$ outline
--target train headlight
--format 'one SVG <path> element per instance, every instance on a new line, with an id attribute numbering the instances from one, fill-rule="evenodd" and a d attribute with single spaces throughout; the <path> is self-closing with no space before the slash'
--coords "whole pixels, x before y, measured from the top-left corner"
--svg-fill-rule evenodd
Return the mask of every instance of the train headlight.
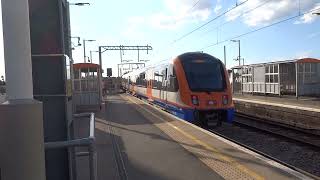
<path id="1" fill-rule="evenodd" d="M 228 95 L 223 95 L 222 97 L 222 101 L 223 105 L 227 105 L 228 103 Z"/>
<path id="2" fill-rule="evenodd" d="M 198 96 L 195 95 L 191 95 L 192 104 L 195 105 L 199 105 L 199 103 Z"/>
<path id="3" fill-rule="evenodd" d="M 216 101 L 212 100 L 209 100 L 208 103 L 208 105 L 216 105 L 217 104 Z"/>

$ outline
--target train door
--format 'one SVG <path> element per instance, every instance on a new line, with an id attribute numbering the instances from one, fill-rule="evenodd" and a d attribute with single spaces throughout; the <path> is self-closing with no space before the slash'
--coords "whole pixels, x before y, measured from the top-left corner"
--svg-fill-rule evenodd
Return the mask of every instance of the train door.
<path id="1" fill-rule="evenodd" d="M 168 77 L 167 79 L 168 73 L 168 67 L 166 67 L 164 71 L 163 69 L 162 75 L 163 73 L 162 83 L 161 96 L 161 100 L 165 102 L 167 105 L 167 91 L 168 79 L 167 81 Z"/>

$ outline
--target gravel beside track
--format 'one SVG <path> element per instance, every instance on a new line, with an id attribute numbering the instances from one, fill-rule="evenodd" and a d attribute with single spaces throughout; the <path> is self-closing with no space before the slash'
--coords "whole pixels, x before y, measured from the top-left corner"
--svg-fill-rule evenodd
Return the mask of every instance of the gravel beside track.
<path id="1" fill-rule="evenodd" d="M 263 153 L 276 159 L 280 161 L 317 176 L 320 176 L 320 148 L 316 146 L 305 143 L 302 141 L 294 140 L 283 135 L 275 134 L 272 132 L 281 132 L 281 129 L 277 129 L 273 125 L 273 129 L 268 129 L 269 132 L 260 130 L 255 127 L 251 127 L 248 123 L 245 125 L 239 125 L 238 122 L 245 122 L 247 118 L 236 117 L 235 119 L 236 123 L 232 125 L 225 123 L 220 127 L 210 128 L 210 131 L 218 133 L 234 141 L 247 146 L 253 149 Z M 308 142 L 308 136 L 306 133 L 305 136 L 301 138 Z M 293 131 L 286 131 L 290 136 L 294 136 Z M 248 119 L 248 121 L 252 121 L 252 119 Z M 258 123 L 254 125 L 259 126 Z M 316 141 L 315 138 L 311 140 Z M 300 132 L 296 132 L 299 134 Z"/>

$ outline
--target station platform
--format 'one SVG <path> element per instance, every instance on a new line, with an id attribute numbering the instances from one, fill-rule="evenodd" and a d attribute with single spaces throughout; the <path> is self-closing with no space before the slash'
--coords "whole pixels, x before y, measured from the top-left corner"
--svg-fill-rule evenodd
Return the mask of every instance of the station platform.
<path id="1" fill-rule="evenodd" d="M 96 114 L 96 132 L 98 165 L 98 180 L 111 179 L 115 180 L 126 179 L 149 180 L 179 179 L 183 180 L 216 179 L 313 179 L 306 175 L 293 170 L 222 138 L 185 121 L 181 120 L 142 101 L 129 95 L 123 94 L 122 95 L 108 96 L 106 100 L 106 104 L 104 108 L 101 112 Z M 85 174 L 87 166 L 78 166 L 78 179 L 88 179 L 88 175 Z"/>
<path id="2" fill-rule="evenodd" d="M 294 96 L 283 96 L 279 97 L 271 96 L 264 96 L 245 94 L 234 94 L 233 96 L 234 100 L 248 100 L 264 102 L 269 103 L 273 103 L 280 106 L 284 106 L 286 105 L 294 107 L 294 106 L 298 107 L 302 107 L 307 108 L 312 111 L 320 111 L 320 97 L 318 98 L 314 97 L 299 97 L 298 99 Z"/>
<path id="3" fill-rule="evenodd" d="M 282 125 L 286 125 L 290 126 L 304 130 L 309 130 L 316 134 L 320 134 L 320 98 L 316 98 L 300 97 L 297 99 L 294 97 L 287 96 L 277 97 L 263 96 L 243 94 L 234 94 L 233 99 L 235 106 L 236 112 L 247 115 L 260 118 L 270 122 L 275 123 Z"/>

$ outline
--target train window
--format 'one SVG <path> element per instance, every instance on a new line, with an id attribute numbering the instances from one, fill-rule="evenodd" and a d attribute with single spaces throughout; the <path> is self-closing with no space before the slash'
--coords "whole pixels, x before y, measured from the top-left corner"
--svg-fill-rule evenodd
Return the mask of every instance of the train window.
<path id="1" fill-rule="evenodd" d="M 189 87 L 192 91 L 223 91 L 225 87 L 225 83 L 223 65 L 219 62 L 214 61 L 210 59 L 202 59 L 206 62 L 202 63 L 195 63 L 192 61 L 182 61 L 182 62 L 188 83 Z"/>
<path id="2" fill-rule="evenodd" d="M 166 68 L 165 73 L 165 80 L 167 80 L 168 72 L 168 68 Z"/>
<path id="3" fill-rule="evenodd" d="M 169 91 L 173 92 L 177 92 L 179 88 L 178 81 L 176 75 L 175 68 L 173 68 L 173 75 L 170 75 L 169 82 Z"/>

